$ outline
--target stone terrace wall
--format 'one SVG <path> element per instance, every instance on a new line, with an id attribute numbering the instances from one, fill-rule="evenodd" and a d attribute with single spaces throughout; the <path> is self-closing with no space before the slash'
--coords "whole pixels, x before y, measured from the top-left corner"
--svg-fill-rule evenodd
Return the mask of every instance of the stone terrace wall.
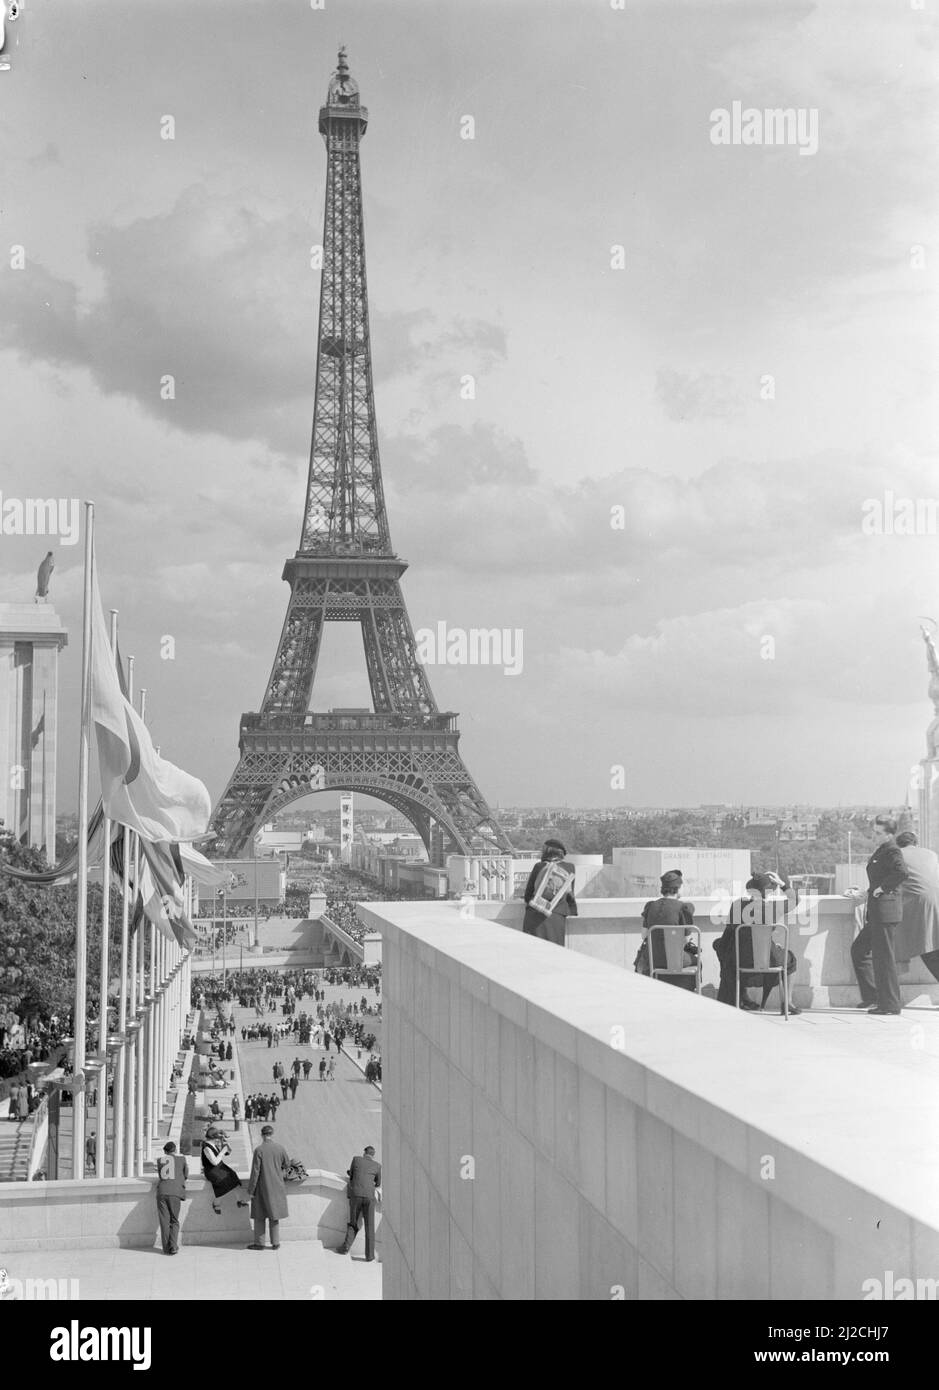
<path id="1" fill-rule="evenodd" d="M 800 1006 L 839 1007 L 851 1005 L 860 999 L 850 957 L 850 946 L 856 931 L 854 903 L 840 896 L 817 897 L 790 926 L 790 947 L 798 961 L 793 983 L 793 1001 Z M 631 971 L 641 940 L 641 910 L 646 899 L 586 899 L 578 899 L 579 917 L 569 918 L 567 944 L 570 948 Z M 718 917 L 728 900 L 696 898 L 695 924 L 702 933 L 704 993 L 716 994 L 720 967 L 712 945 L 723 929 L 712 920 L 712 909 Z M 919 959 L 898 965 L 902 1001 L 907 1004 L 929 1000 L 939 1005 L 939 985 Z M 506 903 L 479 903 L 473 908 L 477 917 L 521 930 L 524 908 L 520 900 Z M 773 996 L 773 1008 L 778 1005 L 778 996 Z"/>
<path id="2" fill-rule="evenodd" d="M 938 1107 L 918 1072 L 846 1055 L 787 1025 L 786 1029 L 485 921 L 462 921 L 456 904 L 394 904 L 361 906 L 361 917 L 383 934 L 385 1019 L 383 1164 L 385 1297 L 393 1299 L 861 1299 L 864 1279 L 939 1276 L 939 1185 L 934 1181 Z"/>

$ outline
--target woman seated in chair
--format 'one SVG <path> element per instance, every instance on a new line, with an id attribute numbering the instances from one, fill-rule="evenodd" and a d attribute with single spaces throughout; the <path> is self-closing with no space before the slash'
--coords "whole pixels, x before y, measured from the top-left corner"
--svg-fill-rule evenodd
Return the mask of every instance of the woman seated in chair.
<path id="1" fill-rule="evenodd" d="M 650 900 L 644 905 L 642 913 L 643 943 L 636 958 L 635 967 L 638 973 L 650 975 L 649 958 L 650 928 L 658 926 L 686 926 L 682 958 L 684 966 L 694 966 L 697 961 L 697 944 L 690 940 L 694 923 L 694 905 L 680 900 L 683 877 L 680 870 L 671 870 L 662 875 L 660 880 L 661 896 L 656 900 Z M 655 969 L 665 969 L 667 964 L 665 943 L 662 932 L 652 935 L 652 961 Z M 674 975 L 656 977 L 672 984 L 694 991 L 696 987 L 696 975 Z"/>
<path id="2" fill-rule="evenodd" d="M 721 937 L 713 944 L 720 962 L 720 981 L 718 1000 L 731 1005 L 736 1004 L 736 933 L 739 925 L 741 964 L 745 970 L 753 967 L 753 954 L 751 924 L 773 924 L 783 920 L 785 909 L 779 894 L 785 887 L 784 880 L 774 873 L 755 873 L 746 884 L 750 897 L 738 899 L 732 904 L 729 918 Z M 782 984 L 781 976 L 775 973 L 756 974 L 748 973 L 741 976 L 740 1009 L 758 1011 L 764 1008 L 773 989 Z M 757 1006 L 746 994 L 747 987 L 762 985 L 762 1002 Z M 782 964 L 781 947 L 774 941 L 770 950 L 770 962 L 774 967 Z M 791 976 L 796 968 L 796 956 L 789 950 L 786 975 Z M 788 1013 L 798 1015 L 801 1011 L 790 1002 Z M 781 1002 L 780 1012 L 786 1012 Z M 769 897 L 771 906 L 765 901 Z"/>

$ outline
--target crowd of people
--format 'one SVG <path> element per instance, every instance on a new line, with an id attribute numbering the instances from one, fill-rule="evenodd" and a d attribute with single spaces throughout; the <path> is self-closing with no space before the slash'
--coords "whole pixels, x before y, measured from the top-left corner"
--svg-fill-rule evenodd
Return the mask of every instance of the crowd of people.
<path id="1" fill-rule="evenodd" d="M 358 1060 L 367 1053 L 368 1080 L 381 1081 L 380 1042 L 375 1030 L 381 1018 L 381 966 L 358 964 L 321 970 L 303 969 L 280 971 L 264 969 L 232 973 L 226 982 L 218 976 L 200 976 L 193 984 L 192 1004 L 202 1009 L 215 1009 L 219 1017 L 212 1034 L 214 1051 L 219 1047 L 223 1059 L 230 1055 L 231 1043 L 224 1040 L 237 1032 L 231 1013 L 233 1003 L 254 1011 L 255 1018 L 240 1025 L 242 1042 L 264 1041 L 269 1049 L 276 1049 L 287 1043 L 339 1051 L 345 1043 L 356 1048 Z M 327 1002 L 326 985 L 350 991 Z M 313 1002 L 309 1008 L 300 1006 L 308 998 Z M 331 1079 L 327 1061 L 325 1079 Z"/>
<path id="2" fill-rule="evenodd" d="M 34 1062 L 58 1064 L 64 1051 L 62 1040 L 69 1032 L 69 1019 L 60 1020 L 55 1014 L 46 1019 L 40 1018 L 31 1019 L 26 1026 L 8 1021 L 5 1025 L 0 1025 L 0 1077 L 18 1077 L 24 1074 Z"/>

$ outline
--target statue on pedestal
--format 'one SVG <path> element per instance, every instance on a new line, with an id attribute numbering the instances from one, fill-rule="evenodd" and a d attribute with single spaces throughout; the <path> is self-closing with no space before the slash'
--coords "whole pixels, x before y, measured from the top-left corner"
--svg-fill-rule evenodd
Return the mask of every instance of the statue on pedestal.
<path id="1" fill-rule="evenodd" d="M 54 568 L 54 556 L 51 549 L 40 564 L 37 575 L 37 588 L 35 597 L 37 602 L 47 599 L 50 579 Z"/>
<path id="2" fill-rule="evenodd" d="M 939 653 L 931 633 L 921 623 L 921 633 L 926 646 L 928 667 L 930 676 L 928 688 L 928 693 L 934 708 L 934 717 L 927 731 L 927 757 L 932 758 L 939 758 Z"/>

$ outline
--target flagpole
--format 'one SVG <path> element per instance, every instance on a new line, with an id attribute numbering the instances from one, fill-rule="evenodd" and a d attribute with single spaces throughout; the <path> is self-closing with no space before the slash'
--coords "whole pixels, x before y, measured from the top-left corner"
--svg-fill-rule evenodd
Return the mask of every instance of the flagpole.
<path id="1" fill-rule="evenodd" d="M 136 1063 L 136 1091 L 134 1153 L 134 1175 L 142 1175 L 144 1163 L 144 1132 L 146 1108 L 145 1103 L 146 1012 L 145 1005 L 145 921 L 141 920 L 136 932 L 137 942 L 136 1012 L 139 1026 Z M 139 835 L 134 835 L 134 866 L 133 873 L 135 906 L 139 892 L 140 860 Z M 142 688 L 139 700 L 140 710 L 144 710 L 146 691 Z"/>
<path id="2" fill-rule="evenodd" d="M 141 1161 L 138 1172 L 143 1173 L 143 1165 L 151 1158 L 153 1101 L 153 1058 L 154 1038 L 153 1015 L 154 981 L 154 950 L 155 928 L 151 923 L 149 935 L 149 954 L 146 950 L 146 937 L 145 922 L 141 922 L 140 933 L 140 998 L 144 1013 L 144 1045 L 142 1061 L 142 1095 L 143 1127 Z M 145 722 L 147 699 L 147 688 L 141 688 L 139 707 L 140 719 Z M 149 990 L 146 966 L 147 954 L 149 957 Z"/>
<path id="3" fill-rule="evenodd" d="M 87 966 L 88 782 L 91 667 L 92 651 L 92 585 L 94 554 L 94 503 L 85 502 L 84 582 L 82 640 L 81 701 L 78 790 L 78 838 L 75 973 L 73 1021 L 72 1150 L 71 1175 L 73 1181 L 84 1180 L 85 1102 L 84 1088 Z"/>
<path id="4" fill-rule="evenodd" d="M 163 973 L 163 937 L 153 925 L 151 933 L 153 960 L 151 991 L 154 997 L 152 1017 L 153 1021 L 153 1042 L 152 1046 L 153 1068 L 151 1135 L 152 1145 L 156 1145 L 159 1135 L 158 1120 L 161 1109 L 160 1101 L 162 1081 L 162 1041 L 163 1007 L 162 989 Z M 153 1157 L 153 1148 L 151 1148 L 151 1161 Z"/>
<path id="5" fill-rule="evenodd" d="M 136 949 L 136 934 L 129 938 L 131 865 L 132 847 L 136 841 L 132 830 L 124 828 L 124 854 L 122 926 L 122 989 L 121 1002 L 123 1022 L 121 1032 L 127 1034 L 126 1051 L 120 1081 L 123 1088 L 126 1081 L 125 1110 L 123 1118 L 123 1176 L 132 1177 L 135 1172 L 134 1142 L 136 1130 L 136 1063 L 137 1041 L 135 953 Z M 135 657 L 129 654 L 127 661 L 127 698 L 133 704 L 133 690 Z"/>
<path id="6" fill-rule="evenodd" d="M 168 943 L 162 935 L 158 939 L 159 983 L 160 991 L 158 1009 L 158 1040 L 155 1106 L 156 1138 L 159 1139 L 159 1127 L 161 1122 L 166 1089 L 167 1018 L 168 1006 L 167 979 Z"/>
<path id="7" fill-rule="evenodd" d="M 105 814 L 103 824 L 102 892 L 101 927 L 98 1050 L 100 1057 L 97 1116 L 97 1137 L 95 1167 L 95 1178 L 105 1177 L 107 1138 L 108 1024 L 109 949 L 110 925 L 110 853 L 112 822 Z M 113 655 L 116 647 L 118 610 L 111 609 L 110 614 L 110 647 Z M 117 1161 L 112 1154 L 115 1173 Z"/>

